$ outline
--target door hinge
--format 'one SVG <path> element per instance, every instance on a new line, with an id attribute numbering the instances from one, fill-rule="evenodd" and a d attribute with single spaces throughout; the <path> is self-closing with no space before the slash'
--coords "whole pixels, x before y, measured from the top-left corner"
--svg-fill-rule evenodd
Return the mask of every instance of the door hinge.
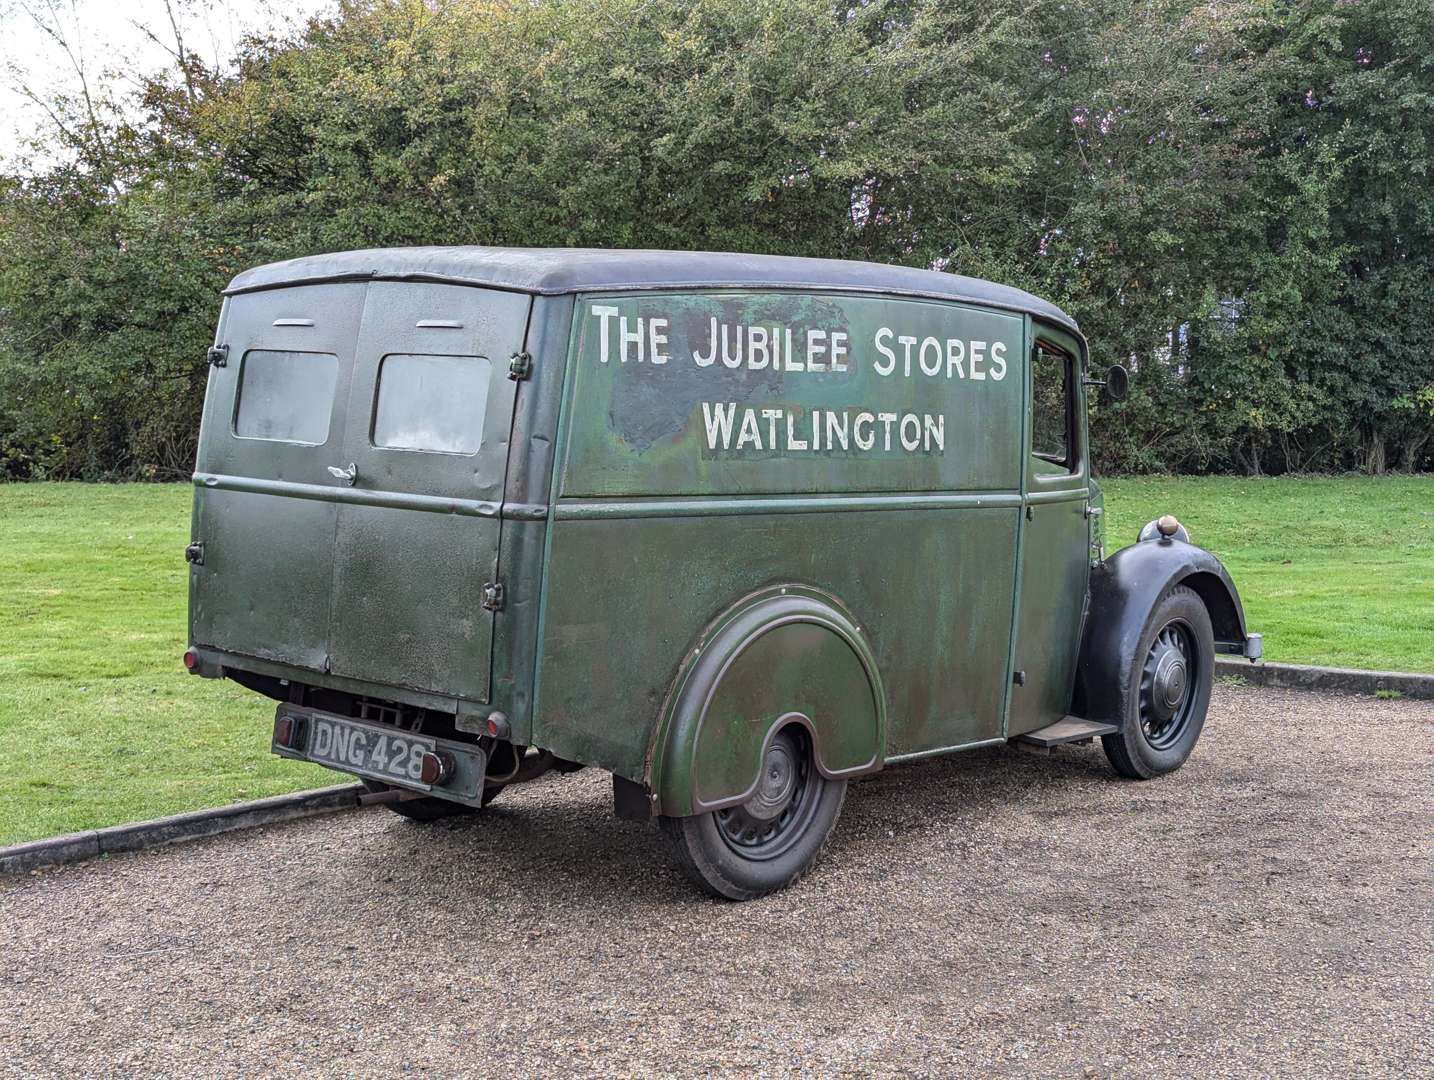
<path id="1" fill-rule="evenodd" d="M 209 347 L 207 351 L 207 360 L 210 365 L 216 367 L 226 367 L 229 350 L 228 343 Z"/>
<path id="2" fill-rule="evenodd" d="M 501 583 L 491 582 L 484 584 L 482 591 L 482 607 L 487 610 L 496 612 L 504 608 L 505 590 Z"/>
<path id="3" fill-rule="evenodd" d="M 187 563 L 197 566 L 204 566 L 204 542 L 191 542 L 185 549 L 184 554 Z"/>
<path id="4" fill-rule="evenodd" d="M 509 360 L 508 377 L 515 381 L 525 379 L 532 373 L 532 355 L 525 350 L 513 353 Z"/>

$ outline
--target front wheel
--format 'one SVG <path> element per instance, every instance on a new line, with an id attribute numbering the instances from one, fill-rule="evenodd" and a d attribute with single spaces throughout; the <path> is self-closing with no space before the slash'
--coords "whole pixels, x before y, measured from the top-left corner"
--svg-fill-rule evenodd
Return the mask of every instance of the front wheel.
<path id="1" fill-rule="evenodd" d="M 1108 758 L 1119 775 L 1135 779 L 1147 779 L 1176 770 L 1188 759 L 1203 729 L 1211 694 L 1214 665 L 1214 637 L 1208 611 L 1199 596 L 1186 586 L 1178 586 L 1157 603 L 1148 618 L 1137 648 L 1138 665 L 1132 668 L 1131 685 L 1123 689 L 1124 711 L 1120 732 L 1101 737 Z"/>
<path id="2" fill-rule="evenodd" d="M 764 755 L 759 781 L 753 795 L 739 805 L 690 817 L 658 819 L 672 845 L 678 862 L 694 882 L 713 896 L 734 900 L 752 899 L 786 887 L 807 872 L 817 859 L 841 812 L 847 781 L 824 778 L 815 766 L 809 740 L 802 728 L 790 725 L 773 738 Z"/>

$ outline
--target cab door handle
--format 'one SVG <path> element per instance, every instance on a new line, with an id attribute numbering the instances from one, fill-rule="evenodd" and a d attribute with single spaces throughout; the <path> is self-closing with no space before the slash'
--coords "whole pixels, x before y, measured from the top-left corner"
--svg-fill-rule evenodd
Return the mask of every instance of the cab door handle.
<path id="1" fill-rule="evenodd" d="M 350 462 L 346 469 L 336 466 L 328 466 L 327 470 L 335 479 L 343 481 L 346 486 L 352 487 L 356 483 L 357 475 L 356 463 Z"/>

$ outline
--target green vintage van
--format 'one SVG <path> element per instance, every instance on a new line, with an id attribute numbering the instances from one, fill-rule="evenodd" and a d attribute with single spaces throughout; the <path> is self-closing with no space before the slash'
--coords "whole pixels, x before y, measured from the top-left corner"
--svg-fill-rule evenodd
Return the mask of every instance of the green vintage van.
<path id="1" fill-rule="evenodd" d="M 214 345 L 195 473 L 187 665 L 198 676 L 226 677 L 277 700 L 273 752 L 355 774 L 391 810 L 420 820 L 477 810 L 513 784 L 590 765 L 611 772 L 617 814 L 659 822 L 691 877 L 720 897 L 751 898 L 787 885 L 811 866 L 837 819 L 849 779 L 905 761 L 1008 741 L 1037 750 L 1099 737 L 1119 774 L 1145 779 L 1180 767 L 1204 725 L 1215 653 L 1259 654 L 1229 575 L 1169 517 L 1149 525 L 1137 543 L 1108 555 L 1087 446 L 1088 347 L 1071 317 L 1027 292 L 945 273 L 852 262 L 709 253 L 456 247 L 358 251 L 292 260 L 243 272 L 228 287 Z"/>

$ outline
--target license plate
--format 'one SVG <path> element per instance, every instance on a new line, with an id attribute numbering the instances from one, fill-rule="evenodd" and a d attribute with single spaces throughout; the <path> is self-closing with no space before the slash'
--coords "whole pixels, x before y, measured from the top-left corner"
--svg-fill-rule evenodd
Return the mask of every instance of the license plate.
<path id="1" fill-rule="evenodd" d="M 309 714 L 305 755 L 310 761 L 393 781 L 409 786 L 427 787 L 420 780 L 423 754 L 435 751 L 435 739 L 402 732 L 387 732 L 372 726 L 318 714 Z"/>
<path id="2" fill-rule="evenodd" d="M 480 804 L 486 769 L 486 756 L 478 745 L 427 736 L 386 725 L 349 719 L 298 706 L 283 704 L 276 711 L 273 751 L 281 756 L 309 761 L 352 774 L 356 774 L 465 803 Z M 451 765 L 451 773 L 437 785 L 425 784 L 421 778 L 423 757 L 430 753 L 438 753 Z"/>

